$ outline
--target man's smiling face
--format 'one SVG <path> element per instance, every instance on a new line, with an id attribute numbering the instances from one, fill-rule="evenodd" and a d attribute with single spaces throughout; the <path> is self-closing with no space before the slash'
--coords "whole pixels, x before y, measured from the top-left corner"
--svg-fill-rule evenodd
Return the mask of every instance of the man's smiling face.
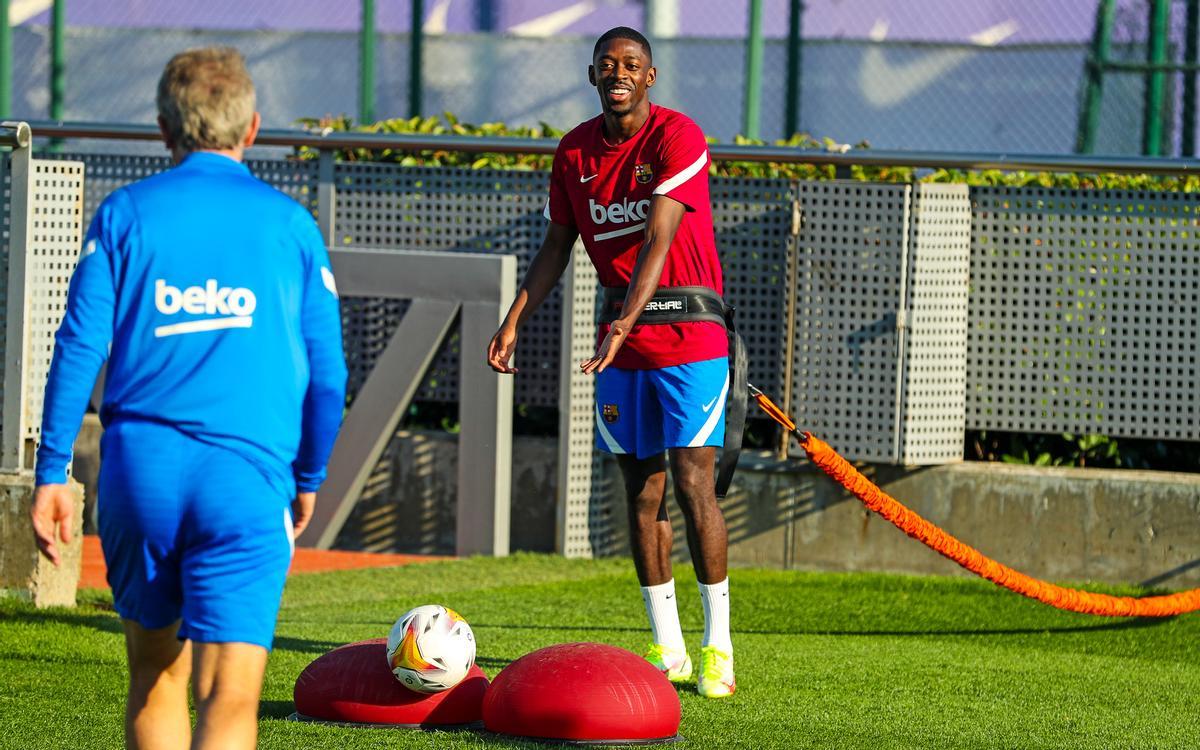
<path id="1" fill-rule="evenodd" d="M 604 43 L 596 53 L 593 63 L 589 68 L 589 81 L 597 88 L 604 113 L 622 116 L 633 112 L 646 102 L 647 91 L 654 83 L 656 72 L 646 50 L 636 41 L 616 37 Z"/>

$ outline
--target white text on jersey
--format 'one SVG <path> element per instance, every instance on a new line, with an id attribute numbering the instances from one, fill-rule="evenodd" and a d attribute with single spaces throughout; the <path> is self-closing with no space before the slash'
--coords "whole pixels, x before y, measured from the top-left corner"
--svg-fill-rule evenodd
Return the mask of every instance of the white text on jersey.
<path id="1" fill-rule="evenodd" d="M 164 279 L 156 279 L 155 284 L 155 307 L 163 315 L 173 315 L 180 312 L 190 315 L 221 315 L 226 317 L 195 320 L 155 327 L 155 336 L 159 337 L 229 328 L 247 328 L 252 326 L 252 316 L 257 304 L 256 295 L 247 288 L 222 287 L 216 279 L 208 279 L 204 286 L 194 286 L 183 289 L 167 284 Z"/>
<path id="2" fill-rule="evenodd" d="M 593 240 L 600 241 L 636 233 L 643 230 L 650 205 L 650 200 L 630 201 L 626 199 L 621 202 L 608 205 L 600 204 L 589 198 L 589 211 L 594 224 L 599 227 L 609 223 L 616 224 L 638 223 L 594 235 Z"/>

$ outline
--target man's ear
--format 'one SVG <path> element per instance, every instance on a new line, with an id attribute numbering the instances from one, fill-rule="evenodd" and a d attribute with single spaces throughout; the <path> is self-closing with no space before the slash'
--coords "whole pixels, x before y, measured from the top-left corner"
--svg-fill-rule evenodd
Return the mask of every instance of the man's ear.
<path id="1" fill-rule="evenodd" d="M 173 141 L 165 119 L 163 116 L 159 115 L 157 121 L 164 144 L 168 150 L 173 150 L 176 144 Z"/>
<path id="2" fill-rule="evenodd" d="M 253 115 L 250 123 L 244 136 L 242 146 L 248 148 L 253 145 L 261 126 L 261 117 L 260 113 L 256 111 Z"/>
<path id="3" fill-rule="evenodd" d="M 588 64 L 588 77 L 589 83 L 593 86 L 597 85 L 595 76 L 595 72 L 594 65 Z"/>
<path id="4" fill-rule="evenodd" d="M 651 66 L 647 72 L 647 82 L 646 84 L 647 88 L 652 87 L 656 80 L 656 67 Z"/>

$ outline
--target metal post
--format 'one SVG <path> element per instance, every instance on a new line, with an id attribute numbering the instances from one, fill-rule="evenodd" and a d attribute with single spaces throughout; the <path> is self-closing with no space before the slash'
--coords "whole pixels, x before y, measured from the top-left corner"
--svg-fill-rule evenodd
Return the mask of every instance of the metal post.
<path id="1" fill-rule="evenodd" d="M 1102 0 L 1097 12 L 1096 24 L 1092 42 L 1092 51 L 1087 63 L 1087 82 L 1078 125 L 1075 152 L 1087 154 L 1094 151 L 1096 135 L 1099 126 L 1105 69 L 1108 62 L 1111 36 L 1115 15 L 1115 0 Z"/>
<path id="2" fill-rule="evenodd" d="M 1195 67 L 1184 72 L 1183 108 L 1182 127 L 1182 156 L 1193 158 L 1196 154 L 1197 102 L 1197 84 Z M 1185 65 L 1195 66 L 1200 56 L 1200 0 L 1187 0 L 1186 11 L 1185 52 Z"/>
<path id="3" fill-rule="evenodd" d="M 0 0 L 0 118 L 7 118 L 12 116 L 12 78 L 13 72 L 12 31 L 10 23 L 10 0 Z"/>
<path id="4" fill-rule="evenodd" d="M 1161 156 L 1163 123 L 1162 114 L 1166 72 L 1162 67 L 1157 67 L 1147 72 L 1143 124 L 1143 154 L 1147 156 Z M 1163 66 L 1167 61 L 1167 43 L 1170 13 L 1170 0 L 1152 0 L 1150 10 L 1147 62 L 1153 66 Z"/>
<path id="5" fill-rule="evenodd" d="M 474 554 L 505 556 L 509 553 L 510 528 L 513 377 L 497 376 L 486 364 L 483 357 L 469 355 L 486 351 L 490 338 L 499 327 L 517 290 L 516 256 L 500 256 L 503 262 L 496 278 L 498 300 L 463 301 L 461 316 L 459 414 L 471 416 L 460 420 L 461 428 L 458 440 L 459 455 L 457 477 L 459 488 L 456 507 L 456 554 L 462 556 Z"/>
<path id="6" fill-rule="evenodd" d="M 747 41 L 747 56 L 743 124 L 744 135 L 750 138 L 758 138 L 761 106 L 761 92 L 764 46 L 762 31 L 762 0 L 750 0 L 749 25 Z"/>
<path id="7" fill-rule="evenodd" d="M 497 15 L 495 5 L 495 0 L 477 0 L 476 5 L 477 27 L 479 32 L 484 33 L 489 33 L 497 30 Z"/>
<path id="8" fill-rule="evenodd" d="M 423 38 L 424 4 L 423 0 L 412 0 L 412 14 L 410 44 L 409 117 L 419 117 L 423 112 L 422 92 Z"/>
<path id="9" fill-rule="evenodd" d="M 336 186 L 334 176 L 335 159 L 333 149 L 323 148 L 319 150 L 317 201 L 317 223 L 323 239 L 328 247 L 335 248 L 340 246 L 336 236 Z"/>
<path id="10" fill-rule="evenodd" d="M 558 480 L 556 510 L 556 552 L 567 557 L 592 557 L 599 553 L 595 540 L 604 536 L 605 531 L 592 521 L 605 514 L 593 512 L 609 497 L 602 491 L 604 479 L 593 447 L 596 409 L 594 376 L 583 374 L 577 364 L 595 354 L 595 313 L 598 282 L 595 268 L 587 258 L 581 241 L 577 240 L 563 278 L 559 381 Z"/>
<path id="11" fill-rule="evenodd" d="M 784 137 L 789 137 L 798 132 L 800 128 L 800 107 L 801 85 L 802 17 L 804 8 L 802 0 L 789 0 L 789 29 L 788 34 Z"/>
<path id="12" fill-rule="evenodd" d="M 66 0 L 54 0 L 51 19 L 51 59 L 50 82 L 50 102 L 49 113 L 51 120 L 63 120 L 63 108 L 65 97 L 65 43 L 64 38 L 66 22 L 65 13 Z"/>
<path id="13" fill-rule="evenodd" d="M 676 63 L 677 57 L 674 40 L 679 36 L 680 16 L 680 0 L 647 0 L 645 7 L 645 26 L 647 34 L 654 46 L 653 53 L 653 63 L 659 74 L 653 92 L 653 97 L 655 101 L 671 107 L 681 107 L 685 104 L 680 101 L 678 94 L 679 84 L 684 78 Z"/>
<path id="14" fill-rule="evenodd" d="M 646 28 L 650 37 L 654 40 L 677 37 L 679 33 L 680 13 L 679 0 L 647 0 L 645 12 Z"/>
<path id="15" fill-rule="evenodd" d="M 27 426 L 25 402 L 26 390 L 25 383 L 29 358 L 29 331 L 27 322 L 31 300 L 26 291 L 28 284 L 28 253 L 32 237 L 33 171 L 30 130 L 26 123 L 4 123 L 6 130 L 15 129 L 18 139 L 11 153 L 10 166 L 8 273 L 6 296 L 6 342 L 4 355 L 2 436 L 0 440 L 0 468 L 7 472 L 17 472 L 25 467 L 25 437 Z"/>
<path id="16" fill-rule="evenodd" d="M 359 123 L 375 123 L 375 40 L 376 32 L 374 0 L 361 0 L 362 15 L 360 33 L 359 111 Z"/>

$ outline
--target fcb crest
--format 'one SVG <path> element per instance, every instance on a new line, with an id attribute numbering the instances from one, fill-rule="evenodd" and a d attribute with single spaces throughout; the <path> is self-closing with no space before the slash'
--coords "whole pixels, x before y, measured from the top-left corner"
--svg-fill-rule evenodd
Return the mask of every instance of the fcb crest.
<path id="1" fill-rule="evenodd" d="M 606 422 L 611 424 L 616 422 L 619 418 L 618 406 L 615 404 L 604 404 L 602 407 L 602 416 L 605 421 Z"/>
<path id="2" fill-rule="evenodd" d="M 651 165 L 647 164 L 635 164 L 634 174 L 636 181 L 640 184 L 646 184 L 650 183 L 654 175 Z"/>

